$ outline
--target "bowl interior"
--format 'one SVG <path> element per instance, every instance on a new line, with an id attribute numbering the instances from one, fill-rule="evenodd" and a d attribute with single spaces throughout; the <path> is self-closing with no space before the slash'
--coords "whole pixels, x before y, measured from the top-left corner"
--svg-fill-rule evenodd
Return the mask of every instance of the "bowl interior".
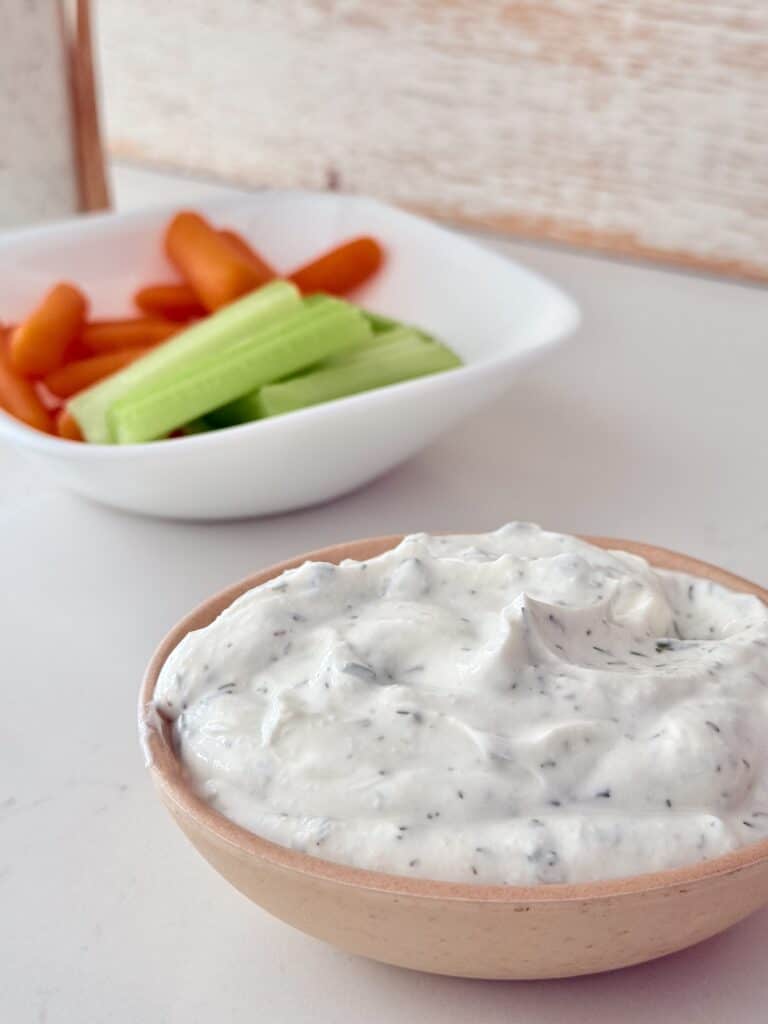
<path id="1" fill-rule="evenodd" d="M 148 666 L 139 695 L 139 726 L 148 766 L 167 800 L 202 827 L 247 855 L 259 857 L 301 872 L 379 890 L 445 898 L 503 902 L 534 902 L 597 897 L 643 891 L 710 878 L 768 859 L 768 840 L 763 840 L 709 861 L 664 871 L 599 882 L 537 886 L 496 886 L 461 884 L 408 878 L 333 863 L 274 844 L 234 824 L 198 798 L 188 785 L 172 745 L 169 725 L 156 714 L 151 702 L 159 673 L 169 654 L 188 632 L 208 625 L 242 593 L 308 560 L 338 562 L 346 558 L 361 560 L 370 558 L 394 547 L 403 537 L 396 535 L 349 542 L 302 555 L 256 573 L 220 592 L 191 612 L 165 637 Z M 753 594 L 768 605 L 768 591 L 722 569 L 665 549 L 630 541 L 599 537 L 583 538 L 605 549 L 621 549 L 644 557 L 651 565 L 706 578 L 736 591 Z"/>
<path id="2" fill-rule="evenodd" d="M 230 225 L 246 236 L 281 271 L 289 271 L 344 239 L 369 233 L 381 240 L 390 257 L 376 278 L 352 298 L 373 309 L 422 325 L 455 347 L 466 362 L 483 361 L 525 350 L 566 333 L 577 323 L 578 311 L 567 297 L 543 278 L 461 235 L 375 200 L 337 194 L 269 191 L 245 197 L 201 201 L 197 207 L 218 223 Z M 162 207 L 148 211 L 100 215 L 7 235 L 0 240 L 0 319 L 11 322 L 24 314 L 53 282 L 66 278 L 81 284 L 92 298 L 94 316 L 113 316 L 131 313 L 131 295 L 139 285 L 177 277 L 162 253 L 162 231 L 174 208 Z"/>

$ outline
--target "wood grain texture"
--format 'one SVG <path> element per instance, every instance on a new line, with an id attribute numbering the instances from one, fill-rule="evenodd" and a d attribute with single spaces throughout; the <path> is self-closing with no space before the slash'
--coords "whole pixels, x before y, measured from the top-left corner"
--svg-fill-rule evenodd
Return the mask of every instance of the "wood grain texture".
<path id="1" fill-rule="evenodd" d="M 123 158 L 177 167 L 259 186 L 336 188 L 373 194 L 457 222 L 768 279 L 768 3 L 762 0 L 507 0 L 259 0 L 105 0 L 99 7 L 109 141 L 113 152 Z"/>
<path id="2" fill-rule="evenodd" d="M 78 181 L 72 133 L 68 56 L 62 27 L 60 6 L 52 0 L 0 0 L 0 126 L 2 130 L 2 148 L 0 154 L 0 227 L 10 227 L 70 215 L 78 209 Z"/>
<path id="3" fill-rule="evenodd" d="M 98 98 L 94 62 L 90 0 L 69 0 L 66 6 L 69 22 L 69 44 L 75 144 L 77 160 L 80 209 L 84 211 L 102 210 L 109 207 L 110 202 L 99 118 Z"/>

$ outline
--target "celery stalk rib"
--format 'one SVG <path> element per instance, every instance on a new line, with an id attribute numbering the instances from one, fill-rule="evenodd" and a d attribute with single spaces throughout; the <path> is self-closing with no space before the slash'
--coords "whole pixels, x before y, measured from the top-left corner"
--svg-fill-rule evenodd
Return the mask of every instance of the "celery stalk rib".
<path id="1" fill-rule="evenodd" d="M 272 416 L 294 411 L 298 409 L 460 366 L 461 362 L 449 349 L 437 343 L 405 338 L 391 343 L 349 354 L 347 359 L 340 355 L 336 364 L 290 380 L 262 387 L 253 406 L 261 416 Z"/>
<path id="2" fill-rule="evenodd" d="M 136 394 L 141 389 L 150 392 L 162 384 L 181 377 L 192 365 L 221 351 L 228 345 L 236 342 L 245 334 L 251 333 L 301 307 L 299 291 L 290 283 L 281 281 L 271 283 L 233 303 L 211 316 L 183 331 L 119 372 L 79 394 L 69 402 L 67 407 L 78 423 L 87 441 L 101 443 L 113 442 L 108 419 L 108 412 L 111 406 L 130 393 Z"/>
<path id="3" fill-rule="evenodd" d="M 118 443 L 138 443 L 159 438 L 181 425 L 216 409 L 253 390 L 344 350 L 364 343 L 370 333 L 370 326 L 357 309 L 339 300 L 329 299 L 324 303 L 299 309 L 217 353 L 171 381 L 166 381 L 149 391 L 145 387 L 129 392 L 112 406 L 108 414 L 111 432 Z"/>

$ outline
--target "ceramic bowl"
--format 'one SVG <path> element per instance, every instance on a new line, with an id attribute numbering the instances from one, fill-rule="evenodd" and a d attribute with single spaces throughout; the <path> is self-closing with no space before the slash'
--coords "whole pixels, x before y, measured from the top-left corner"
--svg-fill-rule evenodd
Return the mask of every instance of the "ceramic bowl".
<path id="1" fill-rule="evenodd" d="M 491 979 L 523 979 L 562 977 L 604 971 L 639 963 L 685 948 L 727 928 L 768 902 L 768 839 L 729 854 L 688 867 L 600 882 L 526 887 L 459 884 L 401 877 L 332 863 L 269 842 L 232 823 L 194 795 L 186 783 L 170 742 L 168 726 L 152 712 L 151 701 L 158 675 L 169 654 L 189 631 L 206 626 L 244 591 L 310 559 L 337 562 L 345 558 L 368 559 L 396 545 L 401 537 L 383 537 L 344 544 L 307 554 L 261 571 L 211 598 L 184 619 L 166 636 L 150 663 L 142 687 L 139 706 L 140 727 L 152 777 L 167 809 L 201 854 L 235 887 L 275 916 L 301 930 L 345 950 L 388 963 L 433 973 Z M 652 565 L 712 579 L 737 591 L 752 593 L 768 604 L 768 591 L 715 567 L 656 547 L 622 540 L 586 538 L 601 547 L 625 549 L 645 557 Z"/>
<path id="2" fill-rule="evenodd" d="M 66 487 L 105 504 L 141 513 L 195 519 L 243 517 L 281 512 L 331 499 L 376 477 L 418 451 L 444 431 L 509 387 L 525 364 L 571 333 L 580 318 L 573 302 L 546 280 L 467 238 L 375 200 L 335 194 L 266 192 L 242 198 L 202 202 L 196 205 L 217 222 L 238 228 L 281 270 L 291 269 L 337 242 L 358 234 L 374 234 L 389 253 L 382 271 L 352 298 L 373 310 L 422 326 L 452 346 L 466 364 L 461 368 L 230 429 L 149 444 L 123 446 L 78 444 L 41 434 L 0 412 L 0 436 L 39 461 Z M 162 256 L 161 233 L 172 212 L 170 207 L 136 213 L 99 215 L 0 237 L 0 319 L 9 323 L 23 315 L 53 281 L 65 278 L 80 282 L 94 300 L 96 316 L 128 315 L 130 294 L 141 284 L 175 277 Z"/>

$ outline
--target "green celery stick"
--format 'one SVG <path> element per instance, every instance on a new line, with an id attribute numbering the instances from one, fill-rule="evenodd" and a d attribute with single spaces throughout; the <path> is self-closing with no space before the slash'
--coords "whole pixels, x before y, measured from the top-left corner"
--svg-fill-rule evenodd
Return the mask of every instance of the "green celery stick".
<path id="1" fill-rule="evenodd" d="M 203 417 L 192 420 L 179 428 L 182 434 L 187 436 L 211 431 L 212 427 Z"/>
<path id="2" fill-rule="evenodd" d="M 383 315 L 368 310 L 362 309 L 363 314 L 369 322 L 374 333 L 377 334 L 388 331 L 397 327 L 401 326 L 399 322 Z"/>
<path id="3" fill-rule="evenodd" d="M 460 366 L 462 362 L 447 347 L 435 342 L 426 342 L 410 331 L 411 336 L 388 344 L 352 353 L 347 361 L 290 380 L 261 387 L 255 409 L 263 416 L 272 416 L 297 410 L 305 407 Z"/>
<path id="4" fill-rule="evenodd" d="M 340 300 L 329 299 L 324 303 L 305 308 L 302 304 L 295 311 L 221 351 L 171 381 L 165 381 L 150 391 L 142 387 L 134 393 L 129 392 L 111 407 L 108 417 L 112 433 L 118 443 L 137 443 L 158 439 L 185 422 L 207 414 L 257 387 L 270 383 L 332 354 L 361 344 L 369 335 L 371 327 L 356 308 Z"/>
<path id="5" fill-rule="evenodd" d="M 347 365 L 351 357 L 355 358 L 373 349 L 404 341 L 414 344 L 422 344 L 426 340 L 432 341 L 415 328 L 399 325 L 395 325 L 392 329 L 378 332 L 374 330 L 365 343 L 354 350 L 331 356 L 304 372 L 300 376 L 305 376 L 307 372 L 313 372 L 331 367 Z"/>
<path id="6" fill-rule="evenodd" d="M 407 342 L 411 345 L 425 345 L 423 338 L 416 330 L 404 327 L 398 327 L 393 330 L 371 335 L 353 349 L 329 357 L 286 378 L 281 379 L 280 384 L 304 378 L 319 371 L 339 366 L 346 366 L 362 358 L 374 348 L 379 348 L 399 342 Z M 227 427 L 259 419 L 266 415 L 262 408 L 259 388 L 206 415 L 206 419 L 213 427 Z"/>
<path id="7" fill-rule="evenodd" d="M 222 428 L 252 421 L 261 417 L 258 393 L 258 389 L 210 412 L 205 418 L 213 428 Z M 413 335 L 414 331 L 401 327 L 394 321 L 386 320 L 357 307 L 372 327 L 372 331 L 352 352 L 355 352 L 388 343 L 392 340 L 396 340 L 396 332 L 406 330 Z M 344 362 L 351 352 L 344 352 L 314 364 L 284 378 L 290 380 L 329 366 L 336 365 L 338 360 Z M 315 293 L 302 299 L 305 308 L 311 308 L 327 303 L 332 297 L 324 293 Z M 377 329 L 374 321 L 395 325 L 393 330 Z"/>
<path id="8" fill-rule="evenodd" d="M 416 333 L 425 340 L 432 341 L 437 341 L 434 337 L 427 332 L 413 325 L 402 323 L 386 316 L 363 309 L 360 310 L 369 322 L 376 338 L 382 335 L 387 334 L 395 329 L 406 328 Z"/>
<path id="9" fill-rule="evenodd" d="M 178 379 L 191 365 L 222 350 L 224 346 L 301 307 L 300 293 L 291 283 L 279 281 L 271 283 L 240 299 L 175 336 L 134 363 L 74 397 L 66 406 L 78 423 L 87 441 L 105 443 L 112 442 L 107 413 L 111 406 L 128 394 L 142 387 L 151 390 L 164 381 Z"/>
<path id="10" fill-rule="evenodd" d="M 204 420 L 216 429 L 233 426 L 260 418 L 260 413 L 258 403 L 258 389 L 234 400 L 207 414 Z"/>

